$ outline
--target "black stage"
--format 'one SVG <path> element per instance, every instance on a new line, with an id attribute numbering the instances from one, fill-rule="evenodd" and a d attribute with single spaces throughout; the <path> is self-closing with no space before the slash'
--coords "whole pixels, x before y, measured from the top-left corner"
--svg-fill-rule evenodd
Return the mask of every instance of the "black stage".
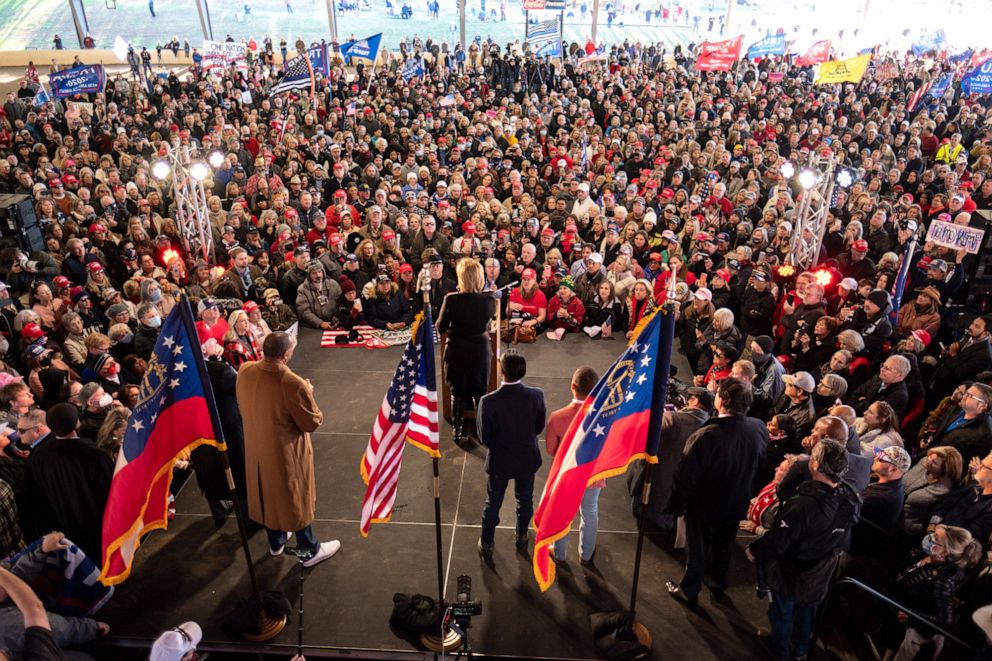
<path id="1" fill-rule="evenodd" d="M 391 631 L 388 622 L 394 592 L 436 594 L 435 543 L 430 458 L 410 445 L 406 450 L 392 524 L 374 525 L 367 540 L 359 535 L 360 504 L 365 491 L 358 470 L 370 428 L 403 348 L 370 351 L 360 348 L 320 349 L 317 333 L 304 331 L 293 362 L 294 370 L 312 381 L 326 421 L 314 437 L 318 503 L 314 530 L 321 540 L 340 538 L 343 547 L 335 557 L 307 571 L 304 594 L 306 655 L 394 659 L 434 657 Z M 451 443 L 450 426 L 442 424 L 441 489 L 446 596 L 452 599 L 457 575 L 468 574 L 474 579 L 473 597 L 484 602 L 484 614 L 473 619 L 472 642 L 477 655 L 515 658 L 598 659 L 588 624 L 588 613 L 627 607 L 637 531 L 622 476 L 611 480 L 602 495 L 595 571 L 578 565 L 577 534 L 573 534 L 569 551 L 569 569 L 559 570 L 557 583 L 542 595 L 534 579 L 531 562 L 514 552 L 512 488 L 505 501 L 495 548 L 495 571 L 484 566 L 476 551 L 485 492 L 484 449 L 462 450 Z M 177 497 L 177 516 L 167 531 L 152 533 L 139 551 L 132 576 L 99 615 L 111 624 L 111 644 L 146 647 L 160 631 L 187 620 L 198 621 L 205 632 L 200 649 L 294 654 L 297 637 L 296 613 L 285 630 L 265 647 L 230 640 L 220 629 L 220 619 L 237 598 L 250 594 L 249 581 L 234 518 L 218 531 L 192 478 Z M 702 613 L 692 614 L 667 596 L 663 581 L 681 576 L 683 553 L 674 549 L 671 535 L 653 534 L 646 540 L 638 608 L 639 618 L 654 635 L 654 659 L 735 659 L 762 658 L 751 637 L 758 626 L 766 627 L 765 602 L 755 599 L 753 571 L 741 551 L 734 558 L 729 599 L 718 605 L 706 590 L 701 596 Z M 569 376 L 583 362 L 602 372 L 623 349 L 623 339 L 606 340 L 569 336 L 557 344 L 541 336 L 535 344 L 516 347 L 529 361 L 528 383 L 544 388 L 550 412 L 570 402 Z M 296 606 L 300 568 L 293 556 L 269 557 L 264 534 L 253 535 L 251 545 L 262 589 L 281 588 Z M 539 498 L 550 462 L 546 460 L 536 480 L 535 501 Z M 674 361 L 688 378 L 684 358 L 677 355 Z"/>

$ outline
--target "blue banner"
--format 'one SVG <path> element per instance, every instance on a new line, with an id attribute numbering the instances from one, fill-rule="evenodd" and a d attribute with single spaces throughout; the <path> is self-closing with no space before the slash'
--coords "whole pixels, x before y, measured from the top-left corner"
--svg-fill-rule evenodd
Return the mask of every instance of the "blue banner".
<path id="1" fill-rule="evenodd" d="M 102 92 L 106 81 L 103 65 L 85 65 L 56 72 L 50 75 L 49 83 L 56 98 L 67 98 L 79 94 L 85 94 Z"/>
<path id="2" fill-rule="evenodd" d="M 751 45 L 747 52 L 747 60 L 755 59 L 769 56 L 770 55 L 784 55 L 786 51 L 785 36 L 784 34 L 767 35 L 765 38 Z"/>
<path id="3" fill-rule="evenodd" d="M 39 85 L 39 88 L 36 93 L 33 99 L 32 104 L 35 108 L 43 105 L 50 101 L 50 96 L 46 90 L 43 85 Z"/>
<path id="4" fill-rule="evenodd" d="M 953 74 L 947 74 L 944 78 L 940 80 L 931 87 L 928 93 L 933 99 L 941 99 L 945 94 L 951 85 L 953 78 Z"/>
<path id="5" fill-rule="evenodd" d="M 538 58 L 548 57 L 557 58 L 562 58 L 562 49 L 560 40 L 555 39 L 536 46 L 535 55 Z"/>
<path id="6" fill-rule="evenodd" d="M 404 80 L 408 81 L 415 77 L 423 77 L 424 72 L 421 60 L 418 58 L 409 58 L 404 64 L 402 74 Z"/>
<path id="7" fill-rule="evenodd" d="M 382 32 L 364 39 L 344 43 L 340 47 L 340 51 L 345 60 L 345 64 L 349 64 L 352 57 L 362 58 L 374 61 L 376 59 L 382 38 Z"/>
<path id="8" fill-rule="evenodd" d="M 912 45 L 912 51 L 915 56 L 920 56 L 926 53 L 939 50 L 946 42 L 946 38 L 943 29 L 934 32 L 926 33 L 920 36 L 919 40 Z"/>
<path id="9" fill-rule="evenodd" d="M 991 58 L 968 73 L 962 78 L 961 85 L 962 90 L 966 93 L 985 94 L 992 93 L 992 60 Z"/>
<path id="10" fill-rule="evenodd" d="M 953 55 L 948 58 L 951 63 L 958 64 L 966 61 L 970 59 L 973 54 L 973 50 L 969 48 L 964 52 Z"/>
<path id="11" fill-rule="evenodd" d="M 308 49 L 307 53 L 311 63 L 315 75 L 320 75 L 325 78 L 329 78 L 329 61 L 327 55 L 327 45 L 315 45 Z"/>

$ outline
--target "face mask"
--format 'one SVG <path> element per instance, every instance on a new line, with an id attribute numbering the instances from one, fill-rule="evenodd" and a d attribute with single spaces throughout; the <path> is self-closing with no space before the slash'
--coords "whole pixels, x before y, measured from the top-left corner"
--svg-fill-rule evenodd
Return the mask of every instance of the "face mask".
<path id="1" fill-rule="evenodd" d="M 767 358 L 769 355 L 761 352 L 756 352 L 752 351 L 751 358 L 752 356 L 752 362 L 756 364 L 762 364 Z"/>
<path id="2" fill-rule="evenodd" d="M 0 338 L 0 354 L 6 354 L 9 349 L 9 341 L 4 338 Z"/>
<path id="3" fill-rule="evenodd" d="M 151 290 L 149 293 L 150 300 L 155 303 L 161 302 L 162 295 L 161 290 L 155 289 L 157 290 Z"/>
<path id="4" fill-rule="evenodd" d="M 133 337 L 134 339 L 133 333 L 127 333 L 120 341 L 121 344 L 131 344 L 133 341 Z"/>
<path id="5" fill-rule="evenodd" d="M 156 329 L 162 326 L 162 321 L 161 317 L 156 315 L 149 319 L 147 323 L 150 328 Z"/>
<path id="6" fill-rule="evenodd" d="M 102 409 L 106 409 L 112 404 L 113 400 L 112 396 L 108 393 L 105 392 L 98 401 L 98 406 Z"/>
<path id="7" fill-rule="evenodd" d="M 921 543 L 922 549 L 929 555 L 931 555 L 935 546 L 936 546 L 936 542 L 934 533 L 928 533 L 923 539 Z"/>

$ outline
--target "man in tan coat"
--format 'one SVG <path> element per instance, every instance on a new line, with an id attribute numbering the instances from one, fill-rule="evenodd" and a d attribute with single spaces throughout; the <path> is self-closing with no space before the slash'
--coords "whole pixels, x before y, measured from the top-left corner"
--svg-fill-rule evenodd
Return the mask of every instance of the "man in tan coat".
<path id="1" fill-rule="evenodd" d="M 315 483 L 312 446 L 309 434 L 320 426 L 324 417 L 314 399 L 312 385 L 287 367 L 295 348 L 295 339 L 282 331 L 269 334 L 263 342 L 264 360 L 244 364 L 239 371 L 236 391 L 245 431 L 245 461 L 249 516 L 266 527 L 271 555 L 276 556 L 283 554 L 289 537 L 295 530 L 297 537 L 297 554 L 307 568 L 331 557 L 341 547 L 338 539 L 319 544 L 310 528 L 315 515 Z"/>

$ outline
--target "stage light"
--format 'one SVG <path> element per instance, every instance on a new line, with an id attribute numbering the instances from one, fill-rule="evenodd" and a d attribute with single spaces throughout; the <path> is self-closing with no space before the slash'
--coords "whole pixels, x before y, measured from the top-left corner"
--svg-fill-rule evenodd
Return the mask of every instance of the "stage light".
<path id="1" fill-rule="evenodd" d="M 212 269 L 212 273 L 214 277 L 214 279 L 218 279 L 222 277 L 226 273 L 226 269 L 222 266 L 217 266 Z"/>
<path id="2" fill-rule="evenodd" d="M 816 183 L 816 174 L 810 169 L 803 169 L 798 176 L 798 181 L 803 189 L 808 190 L 814 187 Z"/>
<path id="3" fill-rule="evenodd" d="M 790 179 L 795 173 L 795 166 L 791 162 L 787 161 L 781 165 L 780 170 L 781 175 L 786 179 Z"/>
<path id="4" fill-rule="evenodd" d="M 833 278 L 833 274 L 827 269 L 820 269 L 812 273 L 816 282 L 825 288 L 831 285 Z"/>
<path id="5" fill-rule="evenodd" d="M 163 252 L 162 256 L 163 262 L 167 265 L 174 259 L 178 259 L 180 256 L 177 250 L 172 249 L 168 249 Z"/>
<path id="6" fill-rule="evenodd" d="M 836 179 L 836 183 L 843 188 L 849 188 L 853 184 L 854 178 L 850 170 L 843 168 L 837 172 Z"/>
<path id="7" fill-rule="evenodd" d="M 775 270 L 775 274 L 778 280 L 789 280 L 797 275 L 797 271 L 794 265 L 788 264 L 779 265 Z"/>
<path id="8" fill-rule="evenodd" d="M 206 164 L 201 162 L 194 162 L 189 168 L 190 177 L 197 181 L 202 181 L 206 179 L 209 174 L 209 170 Z"/>
<path id="9" fill-rule="evenodd" d="M 172 170 L 166 161 L 157 161 L 152 168 L 152 173 L 155 178 L 159 180 L 163 180 L 167 178 Z"/>
<path id="10" fill-rule="evenodd" d="M 213 151 L 210 155 L 208 160 L 211 166 L 216 169 L 220 168 L 224 162 L 225 158 L 223 154 L 219 151 Z"/>

